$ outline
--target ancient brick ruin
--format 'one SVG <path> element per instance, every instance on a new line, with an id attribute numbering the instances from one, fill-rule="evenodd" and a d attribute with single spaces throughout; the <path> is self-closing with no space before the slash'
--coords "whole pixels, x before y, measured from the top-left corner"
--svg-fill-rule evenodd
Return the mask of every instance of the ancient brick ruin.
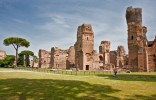
<path id="1" fill-rule="evenodd" d="M 119 55 L 115 55 L 115 59 L 110 59 L 110 52 L 111 54 L 110 47 L 110 41 L 101 41 L 101 43 L 99 47 L 99 52 L 98 54 L 96 50 L 94 50 L 94 33 L 91 25 L 89 24 L 83 24 L 79 26 L 78 25 L 77 34 L 77 40 L 75 43 L 75 45 L 66 50 L 59 49 L 58 47 L 52 47 L 51 52 L 49 51 L 43 50 L 39 50 L 39 67 L 44 68 L 63 69 L 67 69 L 86 70 L 111 70 L 112 68 L 113 67 L 117 65 L 121 67 L 125 66 L 127 64 L 123 62 L 126 60 L 124 59 L 125 55 L 125 52 L 124 49 L 120 48 L 118 49 L 119 54 L 117 53 Z M 111 63 L 112 61 L 113 60 L 120 62 L 122 64 Z M 119 59 L 120 61 L 116 60 Z M 119 57 L 116 56 L 120 55 L 119 56 Z M 123 52 L 124 54 L 122 54 Z"/>
<path id="2" fill-rule="evenodd" d="M 39 63 L 38 64 L 39 68 L 49 68 L 50 66 L 50 62 L 51 52 L 49 51 L 45 51 L 47 50 L 40 49 L 38 53 L 39 57 Z"/>
<path id="3" fill-rule="evenodd" d="M 101 45 L 99 47 L 99 53 L 102 54 L 103 58 L 102 56 L 103 60 L 103 69 L 108 70 L 112 69 L 111 68 L 110 61 L 110 41 L 101 41 Z"/>
<path id="4" fill-rule="evenodd" d="M 156 71 L 156 38 L 152 41 L 148 41 L 146 37 L 147 27 L 143 26 L 142 25 L 142 9 L 140 8 L 136 8 L 128 7 L 126 11 L 126 17 L 128 29 L 128 43 L 129 55 L 128 66 L 131 71 L 141 71 L 139 72 L 145 71 L 143 72 L 150 71 Z"/>
<path id="5" fill-rule="evenodd" d="M 68 54 L 66 62 L 66 68 L 69 69 L 76 67 L 75 66 L 75 50 L 74 46 L 71 46 L 68 51 Z"/>
<path id="6" fill-rule="evenodd" d="M 101 41 L 101 43 L 99 47 L 99 53 L 95 50 L 94 49 L 94 32 L 91 25 L 89 24 L 83 24 L 79 26 L 78 25 L 77 34 L 77 39 L 74 45 L 69 48 L 70 49 L 64 50 L 60 49 L 57 47 L 52 47 L 51 51 L 41 50 L 39 50 L 39 67 L 43 68 L 64 69 L 73 69 L 73 68 L 77 70 L 110 70 L 115 66 L 121 68 L 125 68 L 130 70 L 131 71 L 145 71 L 143 72 L 152 71 L 156 71 L 156 38 L 152 41 L 148 41 L 146 37 L 147 28 L 144 26 L 142 26 L 142 9 L 140 8 L 136 8 L 128 7 L 126 11 L 126 17 L 128 28 L 128 55 L 127 55 L 123 46 L 119 45 L 116 50 L 112 51 L 110 51 L 110 41 Z"/>
<path id="7" fill-rule="evenodd" d="M 111 58 L 110 63 L 115 65 L 117 67 L 122 68 L 126 67 L 124 68 L 128 67 L 125 65 L 128 65 L 128 55 L 124 52 L 126 52 L 123 46 L 119 45 L 121 46 L 118 46 L 117 50 L 113 51 L 110 51 L 110 60 Z"/>
<path id="8" fill-rule="evenodd" d="M 66 61 L 68 57 L 68 50 L 64 50 L 60 49 L 57 47 L 53 47 L 51 50 L 51 55 L 50 62 L 50 66 L 51 68 L 60 69 L 66 69 Z"/>
<path id="9" fill-rule="evenodd" d="M 80 26 L 79 26 L 77 30 L 77 40 L 74 46 L 75 48 L 75 67 L 81 70 L 89 70 L 94 68 L 95 58 L 92 56 L 95 54 L 94 49 L 94 34 L 92 28 L 90 24 L 84 24 Z"/>
<path id="10" fill-rule="evenodd" d="M 6 56 L 6 52 L 2 50 L 0 50 L 0 59 L 4 59 Z"/>

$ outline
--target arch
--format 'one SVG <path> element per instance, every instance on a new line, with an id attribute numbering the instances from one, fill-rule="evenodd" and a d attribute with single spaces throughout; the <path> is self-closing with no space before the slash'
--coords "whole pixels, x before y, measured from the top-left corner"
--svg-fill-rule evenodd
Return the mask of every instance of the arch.
<path id="1" fill-rule="evenodd" d="M 99 57 L 100 61 L 103 61 L 103 57 L 100 55 Z"/>

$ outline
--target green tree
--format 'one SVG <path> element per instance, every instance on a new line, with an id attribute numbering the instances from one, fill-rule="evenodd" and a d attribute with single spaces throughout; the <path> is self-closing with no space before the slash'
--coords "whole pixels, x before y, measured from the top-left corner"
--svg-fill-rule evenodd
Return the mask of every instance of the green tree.
<path id="1" fill-rule="evenodd" d="M 0 60 L 0 65 L 1 67 L 5 67 L 12 66 L 13 65 L 15 60 L 15 56 L 13 55 L 8 55 L 2 60 Z"/>
<path id="2" fill-rule="evenodd" d="M 17 65 L 22 65 L 23 67 L 24 63 L 24 55 L 20 53 L 18 55 L 18 60 Z"/>
<path id="3" fill-rule="evenodd" d="M 16 66 L 17 68 L 18 54 L 18 48 L 20 47 L 24 47 L 22 46 L 27 47 L 31 46 L 30 45 L 30 44 L 26 39 L 17 37 L 10 37 L 5 39 L 4 38 L 3 44 L 7 46 L 12 45 L 16 51 Z"/>
<path id="4" fill-rule="evenodd" d="M 28 57 L 32 56 L 33 57 L 34 56 L 34 52 L 27 50 L 23 50 L 25 51 L 20 51 L 22 52 L 18 55 L 21 55 L 23 59 L 23 61 L 22 61 L 24 65 L 29 66 L 30 64 L 30 58 Z M 25 60 L 24 58 L 25 55 Z M 25 62 L 26 62 L 26 63 L 25 64 Z"/>

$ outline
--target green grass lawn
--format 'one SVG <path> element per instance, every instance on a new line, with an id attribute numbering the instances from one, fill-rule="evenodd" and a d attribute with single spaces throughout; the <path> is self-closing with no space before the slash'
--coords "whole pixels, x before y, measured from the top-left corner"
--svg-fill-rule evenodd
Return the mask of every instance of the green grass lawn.
<path id="1" fill-rule="evenodd" d="M 0 71 L 8 70 L 12 70 L 14 68 L 4 68 L 0 67 Z"/>
<path id="2" fill-rule="evenodd" d="M 107 74 L 92 76 L 81 76 L 71 75 L 53 74 L 49 73 L 29 72 L 4 72 L 0 71 L 0 100 L 156 100 L 156 73 L 130 73 L 124 74 L 120 73 L 116 78 L 111 75 L 113 74 Z"/>

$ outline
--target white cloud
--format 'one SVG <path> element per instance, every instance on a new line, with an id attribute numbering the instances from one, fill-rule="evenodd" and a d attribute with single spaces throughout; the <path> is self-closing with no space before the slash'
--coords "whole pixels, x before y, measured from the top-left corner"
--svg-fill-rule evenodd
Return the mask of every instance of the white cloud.
<path id="1" fill-rule="evenodd" d="M 131 0 L 114 2 L 114 0 L 101 1 L 99 2 L 87 0 L 89 1 L 85 1 L 81 0 L 77 3 L 76 1 L 69 2 L 61 1 L 44 1 L 44 2 L 40 0 L 35 3 L 31 5 L 37 9 L 37 11 L 28 7 L 29 8 L 24 10 L 28 10 L 32 13 L 27 16 L 21 16 L 26 12 L 18 13 L 15 12 L 16 17 L 10 18 L 16 23 L 12 23 L 8 22 L 5 26 L 6 23 L 0 24 L 0 33 L 1 37 L 0 39 L 4 39 L 6 37 L 14 35 L 15 36 L 21 36 L 26 38 L 30 40 L 31 46 L 27 49 L 33 50 L 37 55 L 39 48 L 49 50 L 54 46 L 65 49 L 74 44 L 76 40 L 77 28 L 80 25 L 84 23 L 88 24 L 92 24 L 94 32 L 94 37 L 95 48 L 97 51 L 101 41 L 107 40 L 111 41 L 111 50 L 115 50 L 118 45 L 124 45 L 127 51 L 127 26 L 125 16 L 127 6 L 142 7 L 143 11 L 143 22 L 148 29 L 147 35 L 149 39 L 153 39 L 156 31 L 155 27 L 156 25 L 154 22 L 156 14 L 154 13 L 156 8 L 154 4 L 156 3 L 143 0 L 140 4 L 140 0 Z M 10 48 L 1 46 L 6 50 L 9 51 Z M 14 9 L 10 11 L 16 10 L 20 12 L 20 9 Z M 8 15 L 5 17 L 9 17 L 9 13 L 7 11 Z M 2 17 L 2 21 L 3 19 L 8 20 Z M 26 4 L 29 4 L 29 0 Z M 24 47 L 20 50 L 25 49 Z M 27 21 L 24 19 L 27 18 Z M 34 16 L 31 15 L 34 14 Z"/>

